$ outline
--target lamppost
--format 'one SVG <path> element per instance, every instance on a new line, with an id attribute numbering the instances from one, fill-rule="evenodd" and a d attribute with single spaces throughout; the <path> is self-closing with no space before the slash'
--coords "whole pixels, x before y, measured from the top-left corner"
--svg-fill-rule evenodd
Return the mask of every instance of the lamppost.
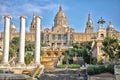
<path id="1" fill-rule="evenodd" d="M 92 50 L 89 51 L 90 59 L 90 65 L 92 61 L 92 59 L 91 61 L 92 57 Z"/>
<path id="2" fill-rule="evenodd" d="M 67 52 L 66 56 L 67 60 L 66 61 L 67 67 L 68 69 L 69 62 L 68 57 L 69 59 L 68 55 L 69 56 Z M 74 46 L 68 46 L 69 52 L 70 55 L 71 51 L 70 49 L 74 48 L 72 47 Z"/>
<path id="3" fill-rule="evenodd" d="M 66 63 L 67 64 L 66 71 L 68 69 L 69 61 L 69 59 L 68 61 L 69 56 L 67 52 L 66 57 L 67 58 Z M 74 46 L 68 46 L 68 51 L 70 55 L 71 51 L 70 49 L 74 48 L 72 47 Z"/>
<path id="4" fill-rule="evenodd" d="M 67 64 L 66 69 L 66 75 L 68 72 L 68 67 L 69 63 L 68 56 L 69 56 L 67 52 L 66 56 L 67 60 L 66 61 L 66 66 Z M 72 46 L 68 46 L 69 51 L 68 49 L 68 51 L 70 55 L 71 51 L 70 49 L 74 47 Z M 67 80 L 67 77 L 64 79 Z"/>

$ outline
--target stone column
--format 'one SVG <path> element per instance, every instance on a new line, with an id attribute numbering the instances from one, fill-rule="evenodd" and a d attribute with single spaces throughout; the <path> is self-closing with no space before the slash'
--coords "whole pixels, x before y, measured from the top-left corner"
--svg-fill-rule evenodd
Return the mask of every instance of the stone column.
<path id="1" fill-rule="evenodd" d="M 70 43 L 70 33 L 67 33 L 67 44 L 69 47 Z"/>
<path id="2" fill-rule="evenodd" d="M 24 58 L 25 52 L 25 22 L 26 16 L 20 16 L 20 36 L 19 49 L 19 56 L 18 65 L 21 66 L 25 66 Z"/>
<path id="3" fill-rule="evenodd" d="M 10 20 L 12 17 L 8 15 L 5 15 L 4 18 L 4 36 L 3 49 L 3 55 L 2 64 L 5 66 L 9 66 L 9 61 L 8 63 L 9 55 L 9 36 L 10 32 L 9 34 L 10 29 L 9 31 L 10 27 Z"/>
<path id="4" fill-rule="evenodd" d="M 40 39 L 41 37 L 40 33 L 41 35 L 40 31 L 41 19 L 41 17 L 40 16 L 36 16 L 36 26 L 35 39 L 35 56 L 34 61 L 35 65 L 40 65 L 40 41 L 41 43 Z"/>

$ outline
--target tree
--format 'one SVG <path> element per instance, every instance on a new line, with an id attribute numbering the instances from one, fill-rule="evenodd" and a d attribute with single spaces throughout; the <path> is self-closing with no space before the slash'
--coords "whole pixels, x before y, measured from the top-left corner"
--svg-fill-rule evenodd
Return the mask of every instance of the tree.
<path id="1" fill-rule="evenodd" d="M 34 57 L 33 53 L 28 52 L 27 54 L 26 52 L 25 58 L 25 62 L 26 64 L 30 64 L 31 61 L 33 61 Z"/>
<path id="2" fill-rule="evenodd" d="M 25 40 L 25 63 L 28 64 L 34 59 L 34 56 L 35 44 L 36 43 Z M 19 37 L 14 37 L 10 42 L 9 55 L 9 59 L 13 58 L 14 57 L 18 56 L 19 48 Z M 39 55 L 43 55 L 44 53 L 45 52 L 41 49 L 40 53 L 42 53 Z M 41 43 L 41 47 L 47 45 L 45 44 Z"/>
<path id="3" fill-rule="evenodd" d="M 118 39 L 110 37 L 106 37 L 103 41 L 102 43 L 103 45 L 102 49 L 104 52 L 103 56 L 108 57 L 111 63 L 114 63 L 114 61 L 118 60 L 119 56 L 120 58 L 119 50 L 120 48 Z"/>
<path id="4" fill-rule="evenodd" d="M 9 59 L 11 59 L 13 57 L 17 56 L 17 53 L 19 49 L 19 37 L 15 37 L 10 41 L 9 54 Z"/>
<path id="5" fill-rule="evenodd" d="M 76 56 L 79 57 L 83 57 L 83 58 L 86 63 L 90 63 L 90 57 L 89 52 L 91 48 L 91 42 L 87 42 L 83 43 L 79 43 L 81 44 L 77 43 L 74 43 L 72 44 L 73 48 L 71 49 L 66 50 L 64 56 L 65 56 L 64 61 L 65 63 L 66 57 L 67 56 L 69 55 L 69 62 L 72 62 L 72 58 Z M 72 52 L 69 52 L 70 51 Z M 66 56 L 66 54 L 67 54 L 67 55 Z"/>

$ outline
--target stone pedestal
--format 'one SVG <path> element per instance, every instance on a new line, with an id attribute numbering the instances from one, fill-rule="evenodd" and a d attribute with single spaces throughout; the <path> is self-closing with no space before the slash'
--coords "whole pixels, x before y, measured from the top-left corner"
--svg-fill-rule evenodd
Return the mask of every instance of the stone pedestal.
<path id="1" fill-rule="evenodd" d="M 4 18 L 4 34 L 5 32 L 4 36 L 3 49 L 3 54 L 2 65 L 5 66 L 9 66 L 9 61 L 8 63 L 9 55 L 9 36 L 10 32 L 9 34 L 10 29 L 9 31 L 10 27 L 10 20 L 12 17 L 8 15 L 5 15 Z"/>

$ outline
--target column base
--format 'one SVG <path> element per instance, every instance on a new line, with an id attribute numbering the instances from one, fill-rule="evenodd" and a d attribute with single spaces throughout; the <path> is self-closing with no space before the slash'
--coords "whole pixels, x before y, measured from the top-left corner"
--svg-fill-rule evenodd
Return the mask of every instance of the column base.
<path id="1" fill-rule="evenodd" d="M 16 67 L 23 67 L 27 65 L 24 63 L 18 62 L 16 65 Z"/>
<path id="2" fill-rule="evenodd" d="M 41 64 L 37 62 L 36 62 L 32 65 L 36 66 L 40 66 Z"/>
<path id="3" fill-rule="evenodd" d="M 0 64 L 0 66 L 7 67 L 11 66 L 10 65 L 7 61 L 7 64 L 6 62 L 2 62 L 2 64 Z"/>

